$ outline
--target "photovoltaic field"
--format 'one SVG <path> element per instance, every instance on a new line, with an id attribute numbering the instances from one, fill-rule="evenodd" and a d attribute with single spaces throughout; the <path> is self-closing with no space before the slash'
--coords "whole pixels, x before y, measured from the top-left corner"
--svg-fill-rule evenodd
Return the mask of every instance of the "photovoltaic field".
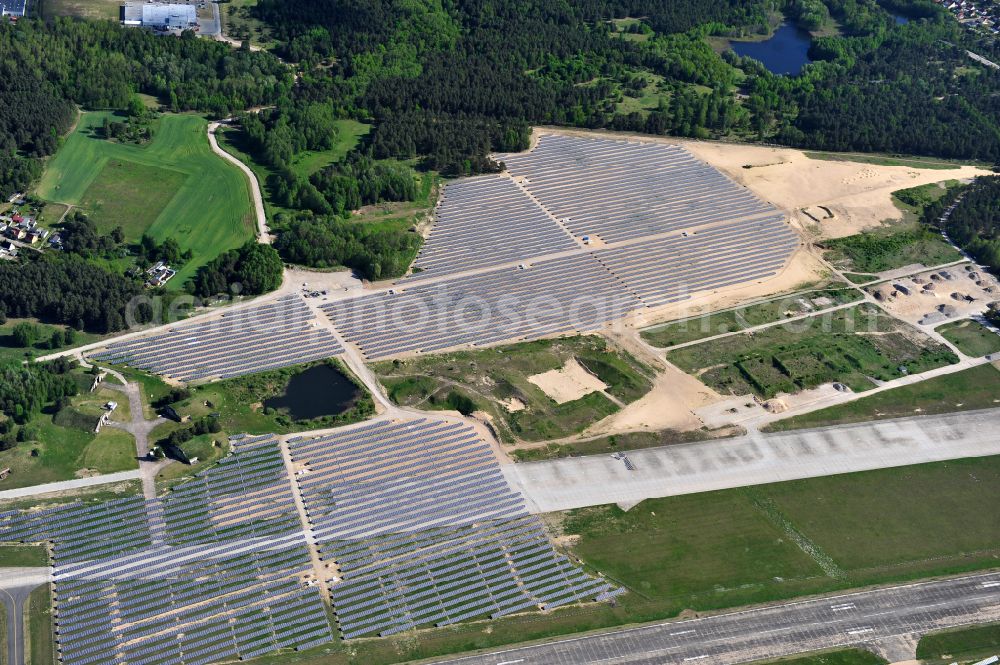
<path id="1" fill-rule="evenodd" d="M 322 600 L 315 587 L 304 582 L 312 566 L 292 498 L 290 482 L 274 438 L 262 437 L 234 441 L 235 453 L 160 500 L 147 501 L 140 497 L 113 500 L 98 504 L 75 504 L 30 512 L 11 512 L 0 515 L 0 540 L 54 541 L 54 580 L 56 633 L 62 662 L 71 665 L 163 663 L 191 665 L 238 658 L 247 659 L 283 648 L 305 648 L 334 639 Z"/>
<path id="2" fill-rule="evenodd" d="M 199 324 L 179 324 L 156 334 L 113 343 L 91 356 L 95 361 L 125 364 L 183 381 L 229 378 L 326 358 L 342 353 L 343 349 L 329 330 L 316 326 L 316 318 L 301 297 L 294 294 L 260 306 L 234 310 L 222 315 L 221 319 Z"/>
<path id="3" fill-rule="evenodd" d="M 327 583 L 341 637 L 346 639 L 495 616 L 614 596 L 622 591 L 581 571 L 554 550 L 539 522 L 525 510 L 521 496 L 510 490 L 488 445 L 467 425 L 432 420 L 372 422 L 320 437 L 292 439 L 289 443 L 294 476 L 290 476 L 277 439 L 271 435 L 233 437 L 233 453 L 155 501 L 136 497 L 0 514 L 0 541 L 54 542 L 55 630 L 62 661 L 68 665 L 200 664 L 253 657 L 288 648 L 303 649 L 335 639 L 318 585 Z M 324 572 L 320 580 L 308 549 L 317 542 Z M 294 490 L 301 493 L 309 520 L 304 526 L 295 503 Z"/>
<path id="4" fill-rule="evenodd" d="M 431 420 L 402 422 L 378 422 L 320 437 L 291 441 L 291 457 L 308 472 L 297 477 L 323 559 L 337 562 L 341 579 L 329 587 L 341 632 L 345 639 L 370 634 L 388 635 L 422 625 L 447 625 L 478 617 L 496 617 L 531 609 L 550 608 L 583 600 L 606 599 L 621 592 L 601 579 L 590 577 L 553 549 L 537 519 L 528 515 L 521 496 L 511 491 L 488 444 L 469 425 Z"/>
<path id="5" fill-rule="evenodd" d="M 679 146 L 545 134 L 530 152 L 499 155 L 509 172 L 457 180 L 445 187 L 429 236 L 410 274 L 393 288 L 322 305 L 334 328 L 372 361 L 411 353 L 531 339 L 558 333 L 593 332 L 632 312 L 686 300 L 696 294 L 769 278 L 780 272 L 800 243 L 782 214 Z M 343 353 L 334 333 L 319 326 L 308 305 L 299 296 L 289 296 L 268 304 L 235 311 L 207 324 L 179 324 L 165 332 L 112 344 L 92 356 L 95 360 L 125 363 L 183 381 L 215 380 L 301 363 Z"/>
<path id="6" fill-rule="evenodd" d="M 697 293 L 768 278 L 780 271 L 800 243 L 782 214 L 682 148 L 669 145 L 545 135 L 531 152 L 499 155 L 510 173 L 460 180 L 447 186 L 434 225 L 415 266 L 421 269 L 400 282 L 394 290 L 324 305 L 324 309 L 340 332 L 372 360 L 413 352 L 432 352 L 454 347 L 535 338 L 555 333 L 591 332 L 633 311 L 681 301 Z"/>

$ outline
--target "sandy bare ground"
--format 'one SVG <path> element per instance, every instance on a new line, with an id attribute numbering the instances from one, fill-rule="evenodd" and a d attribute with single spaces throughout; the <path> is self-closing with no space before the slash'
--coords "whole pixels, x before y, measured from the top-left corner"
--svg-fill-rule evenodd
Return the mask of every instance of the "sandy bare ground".
<path id="1" fill-rule="evenodd" d="M 984 271 L 968 270 L 965 265 L 958 265 L 944 270 L 952 279 L 943 278 L 942 271 L 929 271 L 910 277 L 891 280 L 885 284 L 868 288 L 872 293 L 876 294 L 882 307 L 896 317 L 913 324 L 936 325 L 945 321 L 980 314 L 986 310 L 988 304 L 1000 298 L 1000 284 L 995 277 Z M 908 290 L 909 294 L 902 293 L 897 284 Z M 975 299 L 969 301 L 966 297 Z M 932 279 L 932 275 L 939 279 Z"/>
<path id="2" fill-rule="evenodd" d="M 650 391 L 643 397 L 587 429 L 581 436 L 638 431 L 655 431 L 668 430 L 689 431 L 702 428 L 703 422 L 692 412 L 720 399 L 719 395 L 699 381 L 669 364 L 656 378 Z"/>
<path id="3" fill-rule="evenodd" d="M 543 392 L 557 403 L 562 404 L 579 399 L 591 393 L 606 390 L 607 385 L 580 365 L 574 357 L 567 361 L 563 367 L 528 377 L 528 381 L 540 388 Z"/>
<path id="4" fill-rule="evenodd" d="M 902 212 L 892 203 L 891 192 L 899 189 L 954 179 L 965 179 L 992 173 L 976 167 L 964 166 L 953 169 L 925 169 L 906 166 L 883 166 L 853 162 L 810 159 L 802 150 L 741 144 L 687 140 L 674 137 L 655 137 L 637 134 L 567 130 L 546 127 L 536 129 L 533 144 L 541 134 L 558 133 L 582 136 L 618 137 L 640 141 L 682 145 L 696 156 L 748 188 L 760 197 L 789 213 L 794 223 L 810 230 L 816 237 L 831 238 L 851 235 L 888 220 L 902 220 Z M 830 219 L 818 206 L 825 206 L 834 215 Z M 802 212 L 803 208 L 819 219 L 819 223 Z"/>

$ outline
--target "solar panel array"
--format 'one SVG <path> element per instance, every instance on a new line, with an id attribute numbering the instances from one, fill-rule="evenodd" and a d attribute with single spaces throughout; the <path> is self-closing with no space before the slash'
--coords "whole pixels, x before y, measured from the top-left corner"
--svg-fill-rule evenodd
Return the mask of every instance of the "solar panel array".
<path id="1" fill-rule="evenodd" d="M 53 541 L 56 628 L 61 660 L 68 665 L 165 663 L 189 665 L 239 658 L 247 659 L 284 648 L 305 649 L 334 639 L 319 592 L 302 581 L 313 570 L 281 456 L 273 437 L 241 437 L 234 441 L 234 453 L 161 499 L 124 498 L 90 505 L 80 503 L 29 512 L 11 512 L 0 515 L 0 540 Z"/>
<path id="2" fill-rule="evenodd" d="M 658 306 L 687 299 L 693 293 L 766 278 L 777 273 L 798 244 L 798 239 L 785 223 L 782 215 L 773 215 L 765 218 L 738 222 L 724 226 L 708 227 L 684 236 L 678 235 L 646 241 L 593 253 L 604 266 L 623 281 L 648 306 Z"/>
<path id="3" fill-rule="evenodd" d="M 575 330 L 592 331 L 640 306 L 639 300 L 625 290 L 622 283 L 589 254 L 582 254 L 538 263 L 525 268 L 505 268 L 475 275 L 458 276 L 445 282 L 405 285 L 399 293 L 379 293 L 326 304 L 323 308 L 340 332 L 359 346 L 368 358 L 381 358 L 412 351 L 428 352 L 466 344 L 486 344 L 497 341 L 539 337 L 552 333 Z"/>
<path id="4" fill-rule="evenodd" d="M 548 212 L 561 220 L 576 236 L 593 235 L 609 243 L 773 213 L 774 208 L 758 199 L 747 189 L 736 184 L 712 167 L 696 159 L 680 146 L 553 135 L 543 135 L 532 152 L 497 155 L 512 174 L 526 178 L 524 186 Z"/>
<path id="5" fill-rule="evenodd" d="M 296 476 L 323 559 L 336 563 L 342 579 L 331 584 L 330 590 L 342 635 L 347 639 L 372 634 L 387 635 L 426 625 L 446 625 L 473 618 L 497 617 L 532 608 L 550 608 L 578 601 L 611 597 L 622 591 L 574 567 L 552 547 L 537 519 L 527 515 L 522 497 L 510 490 L 487 443 L 469 425 L 431 420 L 380 421 L 322 436 L 289 441 L 292 459 L 306 471 Z"/>
<path id="6" fill-rule="evenodd" d="M 329 357 L 342 353 L 343 349 L 329 330 L 316 326 L 315 316 L 301 297 L 293 294 L 262 305 L 234 310 L 224 314 L 219 319 L 204 323 L 173 326 L 165 332 L 113 343 L 91 357 L 100 362 L 123 363 L 182 381 L 196 381 L 206 379 L 222 379 L 289 366 Z"/>
<path id="7" fill-rule="evenodd" d="M 436 212 L 434 226 L 414 265 L 421 270 L 411 278 L 421 278 L 434 275 L 476 269 L 577 248 L 577 243 L 509 178 L 498 176 L 485 176 L 461 180 L 448 184 Z"/>

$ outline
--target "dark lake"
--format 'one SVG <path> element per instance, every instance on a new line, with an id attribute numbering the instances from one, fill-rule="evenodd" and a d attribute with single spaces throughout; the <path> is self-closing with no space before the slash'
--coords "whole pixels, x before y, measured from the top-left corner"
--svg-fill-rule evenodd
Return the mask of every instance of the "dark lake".
<path id="1" fill-rule="evenodd" d="M 284 394 L 269 398 L 263 403 L 264 407 L 285 411 L 294 420 L 306 420 L 343 413 L 352 407 L 360 393 L 356 385 L 335 368 L 325 364 L 321 364 L 312 367 L 292 377 L 288 384 Z"/>
<path id="2" fill-rule="evenodd" d="M 754 42 L 736 41 L 729 42 L 731 47 L 739 56 L 748 56 L 762 62 L 767 69 L 773 73 L 794 75 L 800 73 L 803 67 L 811 62 L 807 54 L 811 41 L 810 34 L 789 23 L 783 23 L 768 40 Z"/>

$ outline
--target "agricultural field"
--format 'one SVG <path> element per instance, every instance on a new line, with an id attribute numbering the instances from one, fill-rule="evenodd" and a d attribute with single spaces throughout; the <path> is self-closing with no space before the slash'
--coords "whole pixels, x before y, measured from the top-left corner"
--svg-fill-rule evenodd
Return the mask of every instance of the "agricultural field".
<path id="1" fill-rule="evenodd" d="M 87 112 L 82 115 L 75 131 L 48 164 L 37 189 L 38 196 L 49 201 L 78 206 L 91 217 L 103 232 L 121 225 L 128 241 L 137 241 L 145 232 L 158 241 L 174 237 L 182 250 L 192 250 L 193 258 L 182 266 L 177 276 L 168 284 L 178 289 L 198 268 L 224 251 L 237 247 L 254 237 L 256 226 L 250 202 L 249 185 L 241 171 L 210 151 L 206 133 L 206 120 L 194 115 L 165 114 L 154 121 L 154 139 L 149 145 L 139 146 L 108 141 L 98 134 L 104 119 L 113 116 L 108 112 Z"/>
<path id="2" fill-rule="evenodd" d="M 1000 623 L 956 629 L 929 634 L 921 638 L 917 647 L 917 655 L 921 662 L 931 665 L 959 662 L 968 663 L 1000 654 Z"/>
<path id="3" fill-rule="evenodd" d="M 648 328 L 641 332 L 642 338 L 651 345 L 663 348 L 713 336 L 742 330 L 751 327 L 779 321 L 785 318 L 803 315 L 814 311 L 860 300 L 863 295 L 856 289 L 844 287 L 802 292 L 765 302 L 718 312 Z"/>
<path id="4" fill-rule="evenodd" d="M 602 338 L 591 336 L 536 341 L 507 346 L 374 364 L 373 368 L 392 400 L 399 404 L 426 409 L 451 409 L 469 413 L 478 410 L 487 412 L 504 442 L 537 441 L 575 434 L 645 394 L 651 388 L 651 370 L 627 354 L 610 349 Z M 574 361 L 608 387 L 560 403 L 528 378 L 563 368 Z"/>
<path id="5" fill-rule="evenodd" d="M 39 12 L 42 17 L 49 19 L 58 16 L 67 16 L 90 19 L 101 19 L 113 21 L 119 21 L 121 3 L 117 0 L 39 0 Z"/>
<path id="6" fill-rule="evenodd" d="M 858 306 L 765 329 L 756 332 L 722 338 L 667 352 L 667 359 L 722 394 L 755 394 L 762 398 L 772 398 L 779 392 L 793 393 L 836 380 L 859 392 L 874 386 L 870 377 L 885 381 L 957 362 L 957 358 L 946 348 L 870 305 L 864 304 Z"/>
<path id="7" fill-rule="evenodd" d="M 864 397 L 852 402 L 826 408 L 775 422 L 768 426 L 767 431 L 779 431 L 862 422 L 921 414 L 929 415 L 1000 406 L 1000 371 L 993 364 L 987 364 Z"/>
<path id="8" fill-rule="evenodd" d="M 994 353 L 1000 352 L 1000 335 L 987 328 L 978 322 L 971 320 L 965 320 L 946 324 L 937 328 L 937 332 L 942 334 L 947 340 L 951 342 L 963 353 L 971 357 L 979 357 Z"/>

